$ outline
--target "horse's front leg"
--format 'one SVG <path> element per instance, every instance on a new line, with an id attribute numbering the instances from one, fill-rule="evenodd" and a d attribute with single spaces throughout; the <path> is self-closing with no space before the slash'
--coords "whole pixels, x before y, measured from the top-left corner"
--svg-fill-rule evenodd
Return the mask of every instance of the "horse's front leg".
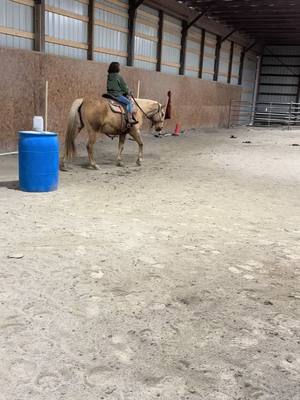
<path id="1" fill-rule="evenodd" d="M 126 134 L 120 134 L 119 137 L 118 153 L 117 158 L 117 166 L 122 167 L 124 166 L 124 163 L 122 161 L 122 154 L 124 147 L 125 140 L 126 136 Z"/>
<path id="2" fill-rule="evenodd" d="M 135 141 L 137 142 L 139 147 L 138 158 L 136 162 L 137 165 L 140 166 L 141 166 L 142 162 L 143 152 L 143 143 L 139 129 L 135 128 L 134 128 L 130 130 L 130 134 Z"/>
<path id="3" fill-rule="evenodd" d="M 88 129 L 88 133 L 89 139 L 86 147 L 87 147 L 88 156 L 89 160 L 89 164 L 92 169 L 99 170 L 100 168 L 97 164 L 94 158 L 94 156 L 93 147 L 96 141 L 96 133 L 94 130 L 90 129 Z"/>

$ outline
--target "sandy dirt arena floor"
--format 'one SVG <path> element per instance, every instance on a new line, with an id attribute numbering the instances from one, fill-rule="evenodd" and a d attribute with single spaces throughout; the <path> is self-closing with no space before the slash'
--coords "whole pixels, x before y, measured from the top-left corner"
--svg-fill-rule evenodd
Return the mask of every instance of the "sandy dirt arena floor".
<path id="1" fill-rule="evenodd" d="M 135 166 L 137 149 L 135 142 L 126 142 L 124 154 L 125 169 L 114 166 L 118 142 L 106 138 L 97 144 L 97 160 L 102 170 L 92 171 L 85 168 L 86 156 L 77 159 L 71 172 L 62 174 L 58 192 L 32 195 L 16 190 L 17 162 L 16 157 L 0 157 L 0 283 L 0 400 L 135 400 L 300 400 L 300 147 L 291 145 L 300 142 L 300 131 L 248 129 L 191 131 L 178 138 L 145 136 L 145 155 L 142 169 Z"/>

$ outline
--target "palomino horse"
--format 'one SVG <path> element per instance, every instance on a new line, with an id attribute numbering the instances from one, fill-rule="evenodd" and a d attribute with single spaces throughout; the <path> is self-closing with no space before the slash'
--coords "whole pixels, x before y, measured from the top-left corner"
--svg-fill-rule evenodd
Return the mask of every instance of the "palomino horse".
<path id="1" fill-rule="evenodd" d="M 102 98 L 97 100 L 76 99 L 72 105 L 69 114 L 66 134 L 64 155 L 60 165 L 61 170 L 66 171 L 66 161 L 71 159 L 76 152 L 75 139 L 79 132 L 85 127 L 88 133 L 88 138 L 87 149 L 90 167 L 94 169 L 100 169 L 94 158 L 93 147 L 96 141 L 97 133 L 104 134 L 112 137 L 119 136 L 119 143 L 117 161 L 117 166 L 123 166 L 121 157 L 127 133 L 138 143 L 139 148 L 137 165 L 141 165 L 143 150 L 143 143 L 140 130 L 143 122 L 144 117 L 150 120 L 155 130 L 159 132 L 162 130 L 165 117 L 165 107 L 156 101 L 141 99 L 136 99 L 137 110 L 136 117 L 139 122 L 137 125 L 130 127 L 128 131 L 124 133 L 124 117 L 117 113 L 112 112 L 108 100 Z"/>

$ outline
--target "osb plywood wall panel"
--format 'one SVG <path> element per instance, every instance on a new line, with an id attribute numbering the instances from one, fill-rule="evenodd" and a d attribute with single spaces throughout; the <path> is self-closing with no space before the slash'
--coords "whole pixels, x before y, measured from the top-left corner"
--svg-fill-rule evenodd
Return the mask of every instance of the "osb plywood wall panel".
<path id="1" fill-rule="evenodd" d="M 79 97 L 98 97 L 105 92 L 107 69 L 107 65 L 95 62 L 75 60 L 21 50 L 7 49 L 0 49 L 0 109 L 2 117 L 0 119 L 0 150 L 16 149 L 17 131 L 31 129 L 33 115 L 44 115 L 45 81 L 48 80 L 49 84 L 48 130 L 52 130 L 58 132 L 62 140 L 64 134 L 68 112 L 73 100 Z M 221 127 L 227 125 L 228 119 L 230 99 L 239 99 L 241 94 L 241 87 L 234 86 L 181 76 L 177 76 L 128 68 L 123 68 L 122 72 L 132 90 L 136 90 L 138 81 L 141 80 L 141 97 L 154 99 L 163 102 L 167 99 L 167 90 L 172 90 L 173 97 L 172 120 L 167 122 L 167 128 L 172 128 L 179 121 L 183 128 L 200 127 Z"/>

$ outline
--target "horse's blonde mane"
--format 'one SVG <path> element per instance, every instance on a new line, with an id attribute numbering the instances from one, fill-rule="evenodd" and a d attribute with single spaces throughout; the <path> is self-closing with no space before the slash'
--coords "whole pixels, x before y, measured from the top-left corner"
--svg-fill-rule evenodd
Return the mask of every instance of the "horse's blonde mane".
<path id="1" fill-rule="evenodd" d="M 147 107 L 147 108 L 158 104 L 161 105 L 158 101 L 153 100 L 149 99 L 145 99 L 139 98 L 138 99 L 134 99 L 136 100 L 137 104 L 140 104 L 138 105 L 142 107 L 140 108 L 146 107 Z"/>

